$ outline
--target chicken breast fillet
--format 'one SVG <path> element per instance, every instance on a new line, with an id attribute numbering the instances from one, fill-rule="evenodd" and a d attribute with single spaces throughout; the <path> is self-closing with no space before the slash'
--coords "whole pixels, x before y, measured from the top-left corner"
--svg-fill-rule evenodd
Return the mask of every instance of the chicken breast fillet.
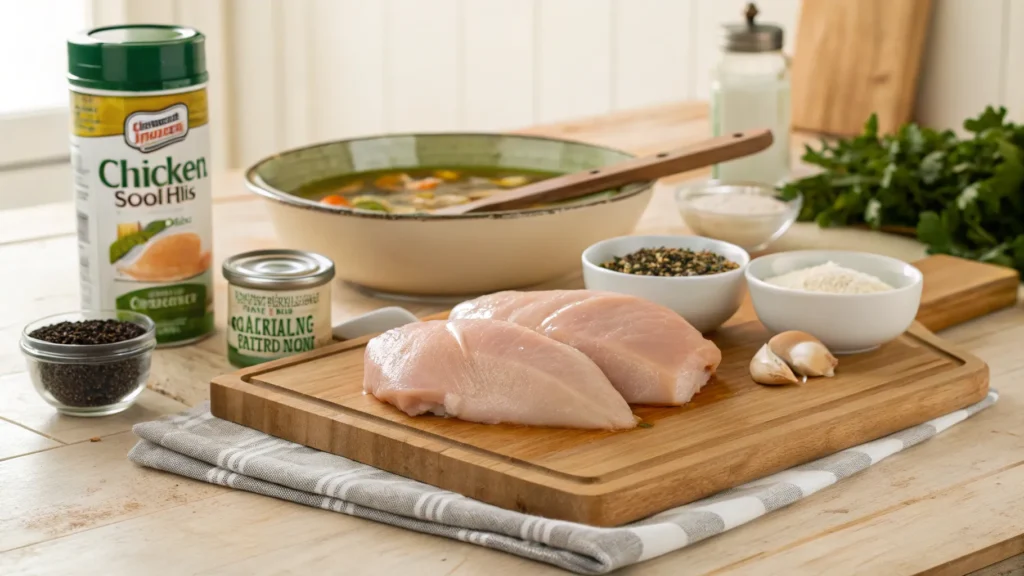
<path id="1" fill-rule="evenodd" d="M 641 298 L 616 293 L 581 290 L 556 290 L 531 292 L 505 291 L 464 302 L 453 308 L 450 318 L 456 320 L 478 318 L 510 321 L 576 348 L 596 363 L 629 404 L 680 405 L 687 403 L 706 384 L 722 360 L 719 348 L 672 310 Z"/>
<path id="2" fill-rule="evenodd" d="M 542 426 L 595 429 L 622 429 L 636 427 L 636 421 L 627 404 L 595 363 L 574 348 L 512 323 L 484 318 L 413 323 L 386 332 L 370 340 L 366 349 L 364 363 L 364 391 L 412 416 L 429 413 L 489 424 L 504 423 Z"/>

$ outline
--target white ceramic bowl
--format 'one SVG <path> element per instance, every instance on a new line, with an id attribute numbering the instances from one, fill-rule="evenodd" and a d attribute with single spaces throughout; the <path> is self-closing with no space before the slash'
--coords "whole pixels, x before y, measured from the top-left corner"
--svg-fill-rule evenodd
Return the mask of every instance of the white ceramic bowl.
<path id="1" fill-rule="evenodd" d="M 698 236 L 650 236 L 623 236 L 602 241 L 592 245 L 583 252 L 582 259 L 584 281 L 588 289 L 628 294 L 652 301 L 674 310 L 701 332 L 712 332 L 734 315 L 742 303 L 745 291 L 744 271 L 750 260 L 749 254 L 741 248 L 726 242 Z M 696 251 L 707 250 L 717 253 L 739 264 L 739 268 L 727 272 L 703 276 L 673 277 L 639 276 L 605 269 L 600 265 L 618 256 L 623 256 L 643 248 L 684 248 Z"/>
<path id="2" fill-rule="evenodd" d="M 802 250 L 767 255 L 754 259 L 747 268 L 746 277 L 754 307 L 761 322 L 774 333 L 790 330 L 801 330 L 816 336 L 834 353 L 847 354 L 871 350 L 898 337 L 910 326 L 918 312 L 923 284 L 922 273 L 913 266 L 895 258 L 862 252 L 830 250 Z M 767 279 L 796 270 L 823 264 L 830 261 L 844 267 L 873 275 L 896 289 L 889 291 L 866 294 L 836 294 L 812 292 L 780 287 L 767 283 Z"/>

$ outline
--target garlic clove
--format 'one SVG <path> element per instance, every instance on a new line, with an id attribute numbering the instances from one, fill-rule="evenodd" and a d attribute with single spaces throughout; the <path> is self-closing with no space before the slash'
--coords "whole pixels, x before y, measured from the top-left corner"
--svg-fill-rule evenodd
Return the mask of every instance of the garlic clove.
<path id="1" fill-rule="evenodd" d="M 820 376 L 833 377 L 839 360 L 832 355 L 825 345 L 811 334 L 800 331 L 788 331 L 777 334 L 770 339 L 768 345 L 771 351 L 789 365 L 797 374 L 815 377 Z"/>
<path id="2" fill-rule="evenodd" d="M 770 350 L 769 346 L 765 343 L 753 357 L 749 365 L 750 375 L 755 382 L 767 385 L 797 384 L 799 381 L 790 368 L 784 361 Z"/>

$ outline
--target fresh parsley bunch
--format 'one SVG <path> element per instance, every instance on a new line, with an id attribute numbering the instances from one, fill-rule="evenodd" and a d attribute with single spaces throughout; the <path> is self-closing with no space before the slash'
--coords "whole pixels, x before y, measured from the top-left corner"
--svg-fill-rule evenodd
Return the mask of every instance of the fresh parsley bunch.
<path id="1" fill-rule="evenodd" d="M 879 136 L 875 114 L 867 121 L 862 135 L 829 143 L 823 140 L 818 150 L 805 146 L 804 162 L 823 168 L 821 173 L 785 184 L 782 188 L 783 198 L 791 198 L 801 191 L 805 197 L 799 220 L 816 222 L 823 227 L 865 224 L 873 228 L 906 227 L 916 229 L 917 238 L 927 246 L 929 253 L 942 253 L 1009 266 L 1024 272 L 1024 126 L 1006 121 L 1006 109 L 988 107 L 982 114 L 963 123 L 968 136 L 960 139 L 953 131 L 938 131 L 909 123 L 901 127 L 896 134 Z"/>

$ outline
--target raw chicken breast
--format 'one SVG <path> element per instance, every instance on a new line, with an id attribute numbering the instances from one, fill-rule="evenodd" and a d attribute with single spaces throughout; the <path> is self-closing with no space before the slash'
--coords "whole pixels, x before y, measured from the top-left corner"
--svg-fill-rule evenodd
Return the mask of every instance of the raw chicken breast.
<path id="1" fill-rule="evenodd" d="M 635 427 L 636 421 L 627 404 L 595 363 L 573 348 L 512 323 L 493 320 L 470 319 L 413 323 L 386 332 L 370 340 L 367 345 L 364 362 L 364 391 L 412 416 L 429 413 L 489 424 L 500 423 L 591 429 L 622 429 Z"/>
<path id="2" fill-rule="evenodd" d="M 599 366 L 629 404 L 680 405 L 687 403 L 707 382 L 721 361 L 721 351 L 674 311 L 641 298 L 616 293 L 579 290 L 557 290 L 530 292 L 505 291 L 458 304 L 449 317 L 453 319 L 484 318 L 510 321 L 569 345 L 583 352 Z"/>

